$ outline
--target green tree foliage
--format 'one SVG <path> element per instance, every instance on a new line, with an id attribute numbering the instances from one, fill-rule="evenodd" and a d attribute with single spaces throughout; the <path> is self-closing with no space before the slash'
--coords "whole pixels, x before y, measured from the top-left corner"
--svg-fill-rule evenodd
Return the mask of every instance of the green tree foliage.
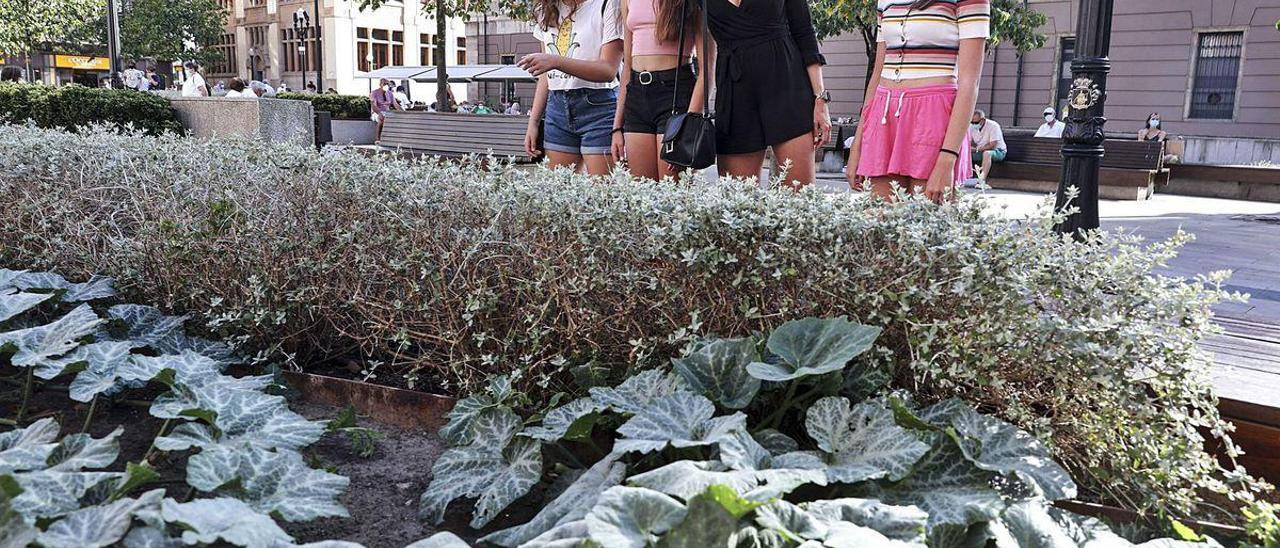
<path id="1" fill-rule="evenodd" d="M 140 58 L 144 57 L 167 61 L 193 59 L 208 61 L 219 53 L 204 48 L 214 43 L 223 35 L 227 12 L 215 0 L 133 0 L 128 10 L 122 13 L 120 22 L 121 30 L 122 53 L 126 57 Z"/>
<path id="2" fill-rule="evenodd" d="M 0 4 L 0 51 L 10 55 L 27 57 L 33 52 L 48 44 L 59 43 L 80 42 L 87 33 L 90 23 L 99 12 L 103 0 L 3 0 Z"/>
<path id="3" fill-rule="evenodd" d="M 857 32 L 863 39 L 869 67 L 874 62 L 878 29 L 878 14 L 875 0 L 815 0 L 810 4 L 815 28 L 819 38 L 823 39 L 848 32 Z M 1047 21 L 1045 16 L 1017 0 L 992 0 L 992 17 L 990 47 L 995 47 L 1008 40 L 1017 50 L 1020 55 L 1045 45 L 1046 37 L 1038 31 Z"/>

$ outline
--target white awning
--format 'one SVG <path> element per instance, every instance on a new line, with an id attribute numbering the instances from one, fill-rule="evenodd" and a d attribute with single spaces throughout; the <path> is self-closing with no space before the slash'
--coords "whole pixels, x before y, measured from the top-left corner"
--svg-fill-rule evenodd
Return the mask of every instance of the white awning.
<path id="1" fill-rule="evenodd" d="M 512 65 L 497 65 L 497 69 L 477 75 L 472 80 L 479 81 L 520 81 L 533 82 L 538 79 L 518 66 Z"/>
<path id="2" fill-rule="evenodd" d="M 485 65 L 457 65 L 447 67 L 447 73 L 448 81 L 452 83 L 465 83 L 474 81 L 517 80 L 531 81 L 535 80 L 530 74 L 512 65 L 487 64 Z M 413 80 L 423 82 L 436 82 L 435 72 L 417 76 Z M 497 77 L 490 77 L 491 73 Z"/>
<path id="3" fill-rule="evenodd" d="M 424 66 L 386 66 L 367 73 L 363 73 L 364 77 L 371 78 L 384 78 L 396 80 L 405 79 L 417 79 L 422 75 L 434 71 L 436 67 Z"/>

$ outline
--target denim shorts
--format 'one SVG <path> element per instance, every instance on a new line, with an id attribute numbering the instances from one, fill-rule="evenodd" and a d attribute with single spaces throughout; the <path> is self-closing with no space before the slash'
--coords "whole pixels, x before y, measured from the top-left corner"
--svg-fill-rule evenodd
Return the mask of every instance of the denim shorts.
<path id="1" fill-rule="evenodd" d="M 617 90 L 612 88 L 582 88 L 569 90 L 552 90 L 549 94 L 545 113 L 544 146 L 547 150 L 578 155 L 606 155 L 611 153 L 612 132 L 617 106 Z"/>

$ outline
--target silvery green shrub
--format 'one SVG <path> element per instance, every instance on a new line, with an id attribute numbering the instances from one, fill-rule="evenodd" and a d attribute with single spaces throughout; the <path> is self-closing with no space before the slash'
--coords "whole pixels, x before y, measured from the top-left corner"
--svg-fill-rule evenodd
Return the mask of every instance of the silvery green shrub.
<path id="1" fill-rule="evenodd" d="M 480 386 L 491 375 L 519 371 L 519 386 L 540 399 L 633 369 L 652 369 L 702 336 L 744 337 L 805 316 L 842 316 L 884 329 L 866 359 L 885 365 L 895 387 L 909 388 L 921 403 L 959 397 L 1042 438 L 1090 494 L 1129 508 L 1191 514 L 1210 492 L 1245 501 L 1264 487 L 1228 460 L 1223 464 L 1205 451 L 1204 432 L 1236 456 L 1209 384 L 1210 359 L 1196 344 L 1214 330 L 1209 307 L 1229 296 L 1219 289 L 1225 273 L 1185 281 L 1153 274 L 1189 236 L 1154 244 L 1122 232 L 1098 233 L 1087 243 L 1066 242 L 1052 232 L 1047 214 L 1012 222 L 987 215 L 977 200 L 939 207 L 913 201 L 890 205 L 812 192 L 778 191 L 731 183 L 656 184 L 630 180 L 623 172 L 607 181 L 499 162 L 437 162 L 235 141 L 65 133 L 13 126 L 0 128 L 0 233 L 6 234 L 0 262 L 82 276 L 104 271 L 117 278 L 125 295 L 198 316 L 208 329 L 248 351 L 286 356 L 304 369 L 325 361 L 362 360 L 367 374 L 385 382 L 458 392 Z"/>
<path id="2" fill-rule="evenodd" d="M 470 527 L 492 531 L 478 540 L 483 545 L 530 548 L 594 546 L 640 548 L 648 546 L 820 548 L 910 546 L 944 548 L 975 546 L 1021 547 L 1136 546 L 1096 520 L 1055 509 L 1051 503 L 1077 496 L 1076 484 L 1040 441 L 1002 420 L 980 413 L 956 398 L 921 407 L 903 392 L 886 392 L 889 379 L 886 363 L 862 359 L 882 330 L 837 318 L 809 318 L 786 323 L 765 337 L 705 340 L 667 370 L 647 369 L 616 385 L 592 388 L 589 396 L 522 418 L 516 405 L 523 401 L 506 376 L 495 377 L 486 389 L 459 402 L 440 434 L 454 444 L 432 466 L 432 481 L 419 501 L 423 518 L 439 524 L 449 507 L 474 498 Z M 489 526 L 511 503 L 526 497 L 538 512 L 526 521 L 502 529 Z M 1141 546 L 1222 546 L 1161 540 Z M 539 500 L 531 489 L 543 481 L 554 486 Z M 442 546 L 457 545 L 457 538 L 446 534 L 433 538 Z"/>

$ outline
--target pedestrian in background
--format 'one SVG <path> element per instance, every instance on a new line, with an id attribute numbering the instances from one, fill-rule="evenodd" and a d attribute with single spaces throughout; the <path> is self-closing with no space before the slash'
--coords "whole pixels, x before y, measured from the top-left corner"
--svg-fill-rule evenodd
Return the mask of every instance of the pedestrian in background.
<path id="1" fill-rule="evenodd" d="M 1066 125 L 1056 119 L 1056 110 L 1052 107 L 1046 107 L 1043 112 L 1045 122 L 1039 128 L 1034 136 L 1038 138 L 1062 138 L 1063 131 Z"/>
<path id="2" fill-rule="evenodd" d="M 193 61 L 186 61 L 183 66 L 186 73 L 186 79 L 183 84 L 182 93 L 182 97 L 207 97 L 212 95 L 211 91 L 200 73 L 199 67 L 197 63 Z"/>
<path id="3" fill-rule="evenodd" d="M 23 81 L 21 68 L 16 66 L 4 66 L 0 71 L 0 82 L 13 83 L 20 83 Z"/>
<path id="4" fill-rule="evenodd" d="M 382 78 L 379 83 L 379 87 L 370 93 L 370 99 L 371 119 L 377 123 L 375 138 L 375 145 L 380 144 L 382 132 L 385 121 L 385 115 L 387 111 L 400 108 L 394 97 L 389 80 Z"/>

